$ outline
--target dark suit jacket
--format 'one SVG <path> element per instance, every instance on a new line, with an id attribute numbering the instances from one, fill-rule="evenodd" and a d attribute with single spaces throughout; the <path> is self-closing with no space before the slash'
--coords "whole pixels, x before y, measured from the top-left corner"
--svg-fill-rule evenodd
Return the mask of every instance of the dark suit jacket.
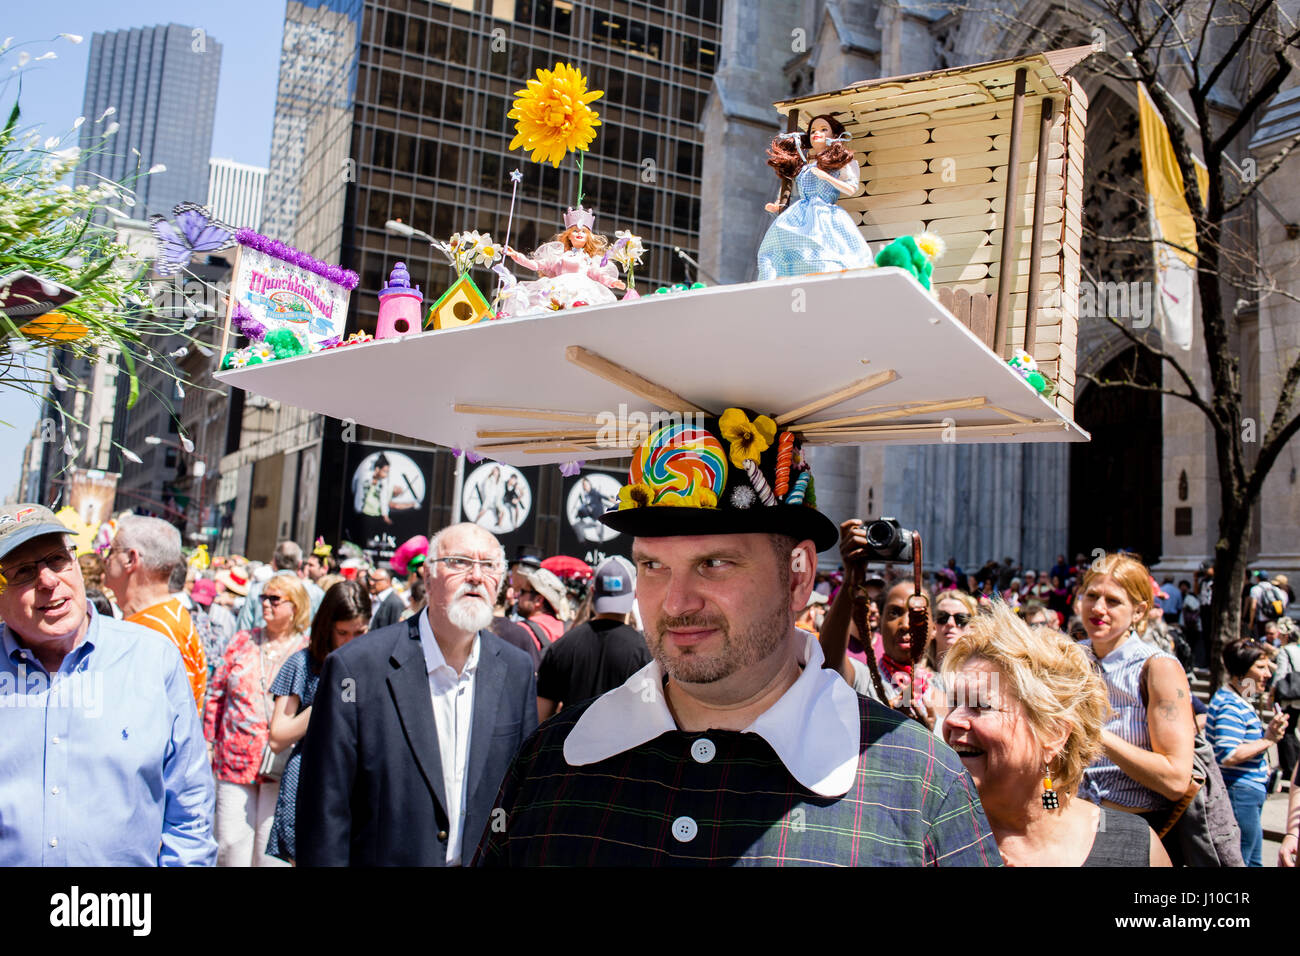
<path id="1" fill-rule="evenodd" d="M 393 590 L 378 607 L 374 616 L 371 630 L 377 631 L 399 622 L 406 607 L 400 596 Z"/>
<path id="2" fill-rule="evenodd" d="M 304 866 L 445 866 L 448 822 L 440 752 L 417 616 L 349 642 L 326 658 L 302 750 L 296 821 L 297 864 Z M 467 866 L 491 818 L 492 805 L 516 751 L 537 726 L 535 677 L 530 657 L 486 630 L 479 633 L 480 653 L 474 681 L 473 715 L 467 767 L 467 790 L 461 860 Z"/>

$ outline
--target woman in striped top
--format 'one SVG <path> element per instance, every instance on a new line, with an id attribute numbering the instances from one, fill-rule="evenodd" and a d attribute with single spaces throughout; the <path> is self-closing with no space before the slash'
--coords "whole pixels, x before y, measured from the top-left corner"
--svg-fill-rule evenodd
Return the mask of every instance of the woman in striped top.
<path id="1" fill-rule="evenodd" d="M 1107 686 L 1111 715 L 1102 734 L 1103 753 L 1087 770 L 1079 794 L 1105 807 L 1141 814 L 1157 831 L 1167 817 L 1171 802 L 1181 798 L 1191 783 L 1195 728 L 1188 679 L 1176 658 L 1144 640 L 1148 611 L 1155 601 L 1149 570 L 1132 555 L 1110 553 L 1094 561 L 1083 577 L 1075 605 L 1089 639 L 1080 643 L 1089 651 Z M 1180 862 L 1167 837 L 1165 847 Z"/>
<path id="2" fill-rule="evenodd" d="M 1255 710 L 1254 701 L 1268 684 L 1271 673 L 1269 660 L 1261 645 L 1252 640 L 1239 639 L 1224 647 L 1222 658 L 1229 676 L 1226 686 L 1219 688 L 1210 702 L 1206 733 L 1213 747 L 1241 833 L 1241 851 L 1247 866 L 1262 867 L 1262 811 L 1267 791 L 1268 771 L 1265 752 L 1283 737 L 1289 720 L 1284 713 L 1276 713 L 1266 729 Z"/>

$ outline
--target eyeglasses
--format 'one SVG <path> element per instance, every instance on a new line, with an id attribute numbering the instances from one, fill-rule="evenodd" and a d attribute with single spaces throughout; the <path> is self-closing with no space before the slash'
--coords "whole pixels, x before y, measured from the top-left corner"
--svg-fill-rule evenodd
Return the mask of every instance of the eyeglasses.
<path id="1" fill-rule="evenodd" d="M 497 561 L 487 560 L 476 560 L 462 556 L 449 556 L 433 559 L 429 559 L 431 563 L 443 563 L 451 574 L 457 575 L 467 573 L 471 568 L 476 567 L 485 575 L 495 577 L 500 576 L 504 570 L 503 566 Z"/>
<path id="2" fill-rule="evenodd" d="M 16 587 L 26 587 L 37 580 L 43 568 L 48 568 L 56 574 L 62 574 L 69 570 L 74 561 L 73 554 L 70 550 L 62 549 L 35 561 L 0 571 L 8 585 Z"/>
<path id="3" fill-rule="evenodd" d="M 940 626 L 946 625 L 950 619 L 959 627 L 964 627 L 969 624 L 971 617 L 968 613 L 960 612 L 951 614 L 943 611 L 937 611 L 934 616 L 936 623 Z"/>
<path id="4" fill-rule="evenodd" d="M 263 594 L 260 598 L 261 602 L 270 604 L 273 609 L 286 600 L 288 600 L 278 595 L 272 594 Z"/>

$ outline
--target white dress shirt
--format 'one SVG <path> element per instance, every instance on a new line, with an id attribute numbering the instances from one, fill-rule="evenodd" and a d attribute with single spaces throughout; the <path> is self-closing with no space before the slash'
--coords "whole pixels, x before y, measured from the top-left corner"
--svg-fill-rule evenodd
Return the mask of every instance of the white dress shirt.
<path id="1" fill-rule="evenodd" d="M 742 732 L 758 734 L 769 743 L 782 763 L 800 783 L 821 796 L 838 797 L 849 791 L 857 771 L 862 734 L 856 693 L 835 671 L 822 669 L 824 658 L 816 636 L 798 630 L 790 637 L 802 672 L 782 697 Z M 590 704 L 566 737 L 563 752 L 567 763 L 574 767 L 595 763 L 638 746 L 677 728 L 663 693 L 663 670 L 654 660 L 621 685 Z"/>
<path id="2" fill-rule="evenodd" d="M 419 615 L 420 638 L 427 669 L 447 803 L 446 809 L 449 823 L 446 861 L 449 866 L 461 865 L 464 813 L 467 791 L 467 769 L 473 711 L 474 679 L 480 652 L 480 639 L 477 633 L 463 671 L 459 674 L 447 663 L 430 625 L 427 612 Z"/>

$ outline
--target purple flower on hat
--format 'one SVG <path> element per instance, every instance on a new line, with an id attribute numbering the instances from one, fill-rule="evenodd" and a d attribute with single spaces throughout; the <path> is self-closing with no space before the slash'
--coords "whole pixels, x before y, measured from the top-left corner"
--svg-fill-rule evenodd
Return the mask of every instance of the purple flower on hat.
<path id="1" fill-rule="evenodd" d="M 572 477 L 577 475 L 585 465 L 585 461 L 580 460 L 560 464 L 559 468 L 561 473 L 564 477 Z"/>

